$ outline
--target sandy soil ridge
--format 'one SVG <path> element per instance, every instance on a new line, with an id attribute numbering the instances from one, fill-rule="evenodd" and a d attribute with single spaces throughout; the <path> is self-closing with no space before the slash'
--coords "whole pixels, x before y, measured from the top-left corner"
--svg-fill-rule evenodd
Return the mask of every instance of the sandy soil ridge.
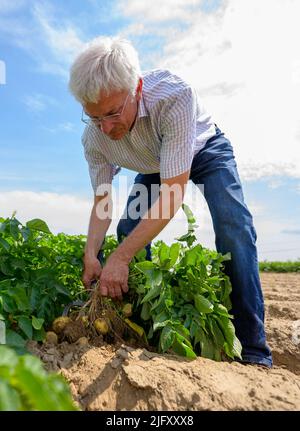
<path id="1" fill-rule="evenodd" d="M 265 297 L 266 315 L 266 326 L 268 342 L 273 352 L 274 366 L 271 370 L 257 366 L 225 362 L 220 363 L 201 358 L 191 361 L 172 355 L 160 355 L 151 353 L 144 349 L 134 349 L 127 346 L 116 346 L 106 345 L 94 346 L 63 343 L 58 346 L 48 345 L 39 346 L 32 342 L 29 348 L 45 362 L 47 369 L 61 372 L 70 383 L 73 396 L 82 409 L 87 410 L 300 410 L 300 274 L 261 273 L 261 279 Z"/>

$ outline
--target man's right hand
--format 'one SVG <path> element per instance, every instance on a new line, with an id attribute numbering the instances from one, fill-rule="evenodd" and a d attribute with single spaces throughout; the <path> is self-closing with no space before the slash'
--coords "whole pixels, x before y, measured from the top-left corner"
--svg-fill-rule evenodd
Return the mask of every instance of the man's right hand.
<path id="1" fill-rule="evenodd" d="M 82 277 L 82 281 L 86 289 L 90 289 L 92 281 L 96 280 L 97 281 L 98 280 L 100 276 L 102 271 L 102 267 L 98 259 L 96 257 L 94 258 L 84 258 L 83 263 L 84 261 L 84 269 Z"/>

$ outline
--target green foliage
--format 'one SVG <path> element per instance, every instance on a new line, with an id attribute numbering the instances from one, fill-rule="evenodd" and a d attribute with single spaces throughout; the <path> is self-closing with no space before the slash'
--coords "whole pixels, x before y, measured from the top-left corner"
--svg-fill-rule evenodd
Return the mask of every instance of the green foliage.
<path id="1" fill-rule="evenodd" d="M 43 368 L 41 361 L 37 358 L 28 354 L 19 357 L 13 350 L 5 346 L 0 346 L 0 411 L 29 411 L 33 410 L 38 411 L 71 411 L 78 410 L 73 403 L 69 389 L 67 384 L 63 377 L 53 373 L 47 373 Z"/>
<path id="2" fill-rule="evenodd" d="M 129 266 L 129 288 L 128 299 L 133 303 L 134 321 L 145 329 L 148 340 L 162 352 L 171 351 L 192 359 L 198 355 L 220 361 L 223 355 L 233 359 L 241 356 L 241 346 L 235 334 L 229 311 L 231 307 L 230 297 L 231 285 L 229 278 L 223 271 L 225 261 L 230 259 L 230 254 L 222 255 L 195 243 L 195 219 L 187 204 L 182 206 L 187 218 L 189 231 L 170 246 L 159 240 L 152 247 L 153 261 L 146 261 L 146 250 L 142 250 L 134 257 Z M 22 352 L 27 338 L 41 341 L 44 337 L 45 329 L 57 316 L 61 315 L 64 306 L 75 298 L 86 299 L 86 294 L 81 283 L 83 246 L 87 237 L 61 234 L 52 235 L 46 223 L 38 219 L 31 220 L 24 226 L 14 217 L 0 220 L 0 319 L 5 320 L 7 344 Z M 105 261 L 118 245 L 117 239 L 113 235 L 107 236 L 102 248 Z"/>
<path id="3" fill-rule="evenodd" d="M 83 248 L 85 241 L 85 235 L 74 236 L 61 234 L 53 235 L 44 221 L 38 219 L 30 220 L 23 226 L 13 215 L 10 219 L 0 218 L 0 319 L 5 320 L 7 331 L 6 338 L 8 344 L 14 347 L 20 352 L 24 351 L 25 340 L 30 339 L 40 341 L 44 338 L 45 330 L 55 317 L 61 314 L 63 307 L 76 297 L 84 298 L 86 294 L 81 283 L 82 261 Z"/>
<path id="4" fill-rule="evenodd" d="M 161 352 L 171 351 L 189 358 L 194 358 L 198 355 L 220 361 L 224 355 L 232 359 L 236 357 L 241 358 L 241 345 L 235 334 L 234 326 L 231 320 L 233 316 L 228 313 L 231 308 L 230 294 L 232 289 L 229 277 L 223 271 L 225 261 L 230 259 L 230 254 L 222 255 L 217 252 L 204 248 L 199 244 L 193 245 L 196 239 L 194 234 L 195 220 L 190 209 L 185 204 L 183 208 L 188 220 L 188 233 L 178 238 L 178 242 L 168 246 L 162 241 L 157 241 L 152 248 L 152 262 L 144 261 L 144 254 L 137 255 L 130 265 L 129 284 L 133 304 L 134 314 L 133 318 L 146 330 L 148 339 L 154 345 L 158 346 Z"/>
<path id="5" fill-rule="evenodd" d="M 259 270 L 262 272 L 279 272 L 283 273 L 288 272 L 300 272 L 300 259 L 296 261 L 292 261 L 280 262 L 276 261 L 272 262 L 266 261 L 259 262 Z"/>

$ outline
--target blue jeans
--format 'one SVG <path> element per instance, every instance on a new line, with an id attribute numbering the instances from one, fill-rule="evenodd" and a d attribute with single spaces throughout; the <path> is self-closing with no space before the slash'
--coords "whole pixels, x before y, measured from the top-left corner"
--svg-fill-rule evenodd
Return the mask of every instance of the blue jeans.
<path id="1" fill-rule="evenodd" d="M 231 312 L 234 316 L 234 323 L 236 334 L 242 345 L 242 362 L 260 364 L 270 367 L 272 366 L 272 356 L 270 348 L 267 344 L 264 326 L 264 302 L 259 275 L 256 244 L 257 237 L 251 214 L 245 203 L 241 184 L 231 143 L 216 125 L 216 135 L 209 139 L 204 147 L 194 157 L 191 168 L 190 179 L 196 184 L 204 184 L 204 196 L 207 202 L 212 219 L 215 236 L 215 242 L 217 251 L 223 254 L 231 252 L 231 260 L 224 262 L 225 267 L 224 272 L 229 276 L 232 286 L 231 300 L 232 304 Z M 118 240 L 122 241 L 122 236 L 127 236 L 135 227 L 140 219 L 133 220 L 125 214 L 131 201 L 136 198 L 136 194 L 132 191 L 127 202 L 125 212 L 119 222 L 117 229 Z M 135 184 L 144 184 L 149 191 L 151 184 L 161 183 L 159 173 L 153 174 L 138 174 L 135 179 Z M 147 252 L 147 259 L 151 259 L 151 243 L 145 247 Z M 152 206 L 150 191 L 148 195 L 148 208 Z"/>

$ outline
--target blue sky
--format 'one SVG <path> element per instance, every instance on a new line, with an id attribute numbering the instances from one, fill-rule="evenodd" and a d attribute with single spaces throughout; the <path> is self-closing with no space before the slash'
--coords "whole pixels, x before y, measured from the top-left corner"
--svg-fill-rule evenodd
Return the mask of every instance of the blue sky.
<path id="1" fill-rule="evenodd" d="M 86 233 L 92 196 L 86 161 L 82 153 L 81 138 L 84 124 L 80 122 L 81 108 L 68 91 L 67 85 L 69 65 L 82 44 L 99 35 L 121 35 L 131 40 L 139 52 L 142 69 L 166 67 L 181 75 L 195 86 L 216 122 L 232 141 L 244 189 L 246 201 L 253 214 L 258 236 L 259 259 L 280 260 L 300 258 L 300 169 L 299 141 L 300 59 L 297 55 L 296 42 L 300 37 L 298 25 L 293 25 L 293 20 L 299 11 L 299 5 L 289 0 L 283 6 L 281 0 L 246 0 L 242 3 L 236 0 L 200 1 L 185 0 L 166 1 L 120 0 L 111 1 L 89 0 L 85 1 L 69 0 L 59 1 L 0 0 L 0 59 L 5 65 L 5 76 L 0 66 L 0 215 L 9 216 L 15 208 L 21 221 L 42 216 L 54 232 Z M 200 222 L 199 239 L 204 245 L 214 247 L 214 237 L 207 207 L 200 200 L 194 209 Z M 173 220 L 160 237 L 169 242 L 185 228 L 182 221 Z M 123 170 L 131 183 L 135 173 Z M 278 34 L 278 24 L 286 23 L 282 34 Z M 68 211 L 63 205 L 69 201 Z M 266 18 L 269 31 L 265 31 Z M 271 7 L 273 12 L 272 18 L 269 13 Z"/>

